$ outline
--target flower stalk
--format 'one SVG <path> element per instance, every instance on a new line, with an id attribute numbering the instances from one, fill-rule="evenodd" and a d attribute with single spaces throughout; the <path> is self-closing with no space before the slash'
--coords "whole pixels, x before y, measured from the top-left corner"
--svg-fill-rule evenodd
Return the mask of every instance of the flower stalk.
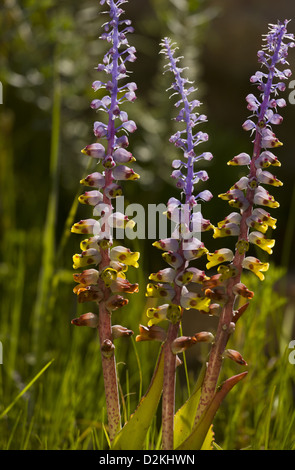
<path id="1" fill-rule="evenodd" d="M 95 120 L 93 130 L 97 141 L 85 147 L 81 152 L 96 161 L 102 168 L 102 172 L 96 171 L 82 180 L 82 184 L 95 189 L 86 192 L 79 197 L 80 203 L 93 206 L 93 218 L 83 220 L 73 225 L 72 232 L 92 235 L 81 242 L 82 253 L 73 256 L 74 269 L 85 268 L 94 264 L 97 268 L 85 269 L 81 274 L 74 274 L 74 279 L 78 284 L 74 289 L 79 302 L 94 301 L 98 306 L 98 313 L 89 312 L 72 321 L 73 325 L 98 328 L 108 421 L 109 438 L 112 442 L 121 427 L 121 419 L 116 366 L 114 340 L 123 336 L 130 336 L 134 332 L 120 325 L 112 325 L 112 312 L 129 303 L 123 294 L 138 292 L 138 284 L 130 284 L 125 274 L 130 266 L 138 267 L 139 254 L 123 246 L 117 246 L 113 239 L 113 228 L 125 228 L 131 221 L 122 213 L 113 211 L 113 201 L 124 193 L 119 180 L 135 180 L 139 177 L 127 164 L 135 160 L 131 153 L 126 150 L 129 144 L 126 134 L 137 130 L 134 121 L 129 120 L 127 113 L 121 109 L 122 103 L 135 101 L 136 84 L 130 81 L 121 86 L 121 80 L 128 78 L 127 63 L 135 61 L 135 48 L 128 45 L 126 34 L 133 31 L 130 20 L 120 20 L 124 10 L 120 7 L 127 0 L 100 0 L 101 5 L 108 4 L 110 20 L 103 25 L 104 31 L 100 37 L 109 43 L 110 47 L 104 56 L 102 63 L 98 64 L 97 71 L 111 77 L 103 81 L 96 80 L 92 86 L 94 91 L 106 89 L 105 97 L 91 101 L 91 108 L 107 114 L 107 124 Z"/>

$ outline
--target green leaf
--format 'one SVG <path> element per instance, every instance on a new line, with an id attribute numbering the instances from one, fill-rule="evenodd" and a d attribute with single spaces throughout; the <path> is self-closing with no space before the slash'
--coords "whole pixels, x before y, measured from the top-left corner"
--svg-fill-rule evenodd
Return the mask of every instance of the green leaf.
<path id="1" fill-rule="evenodd" d="M 192 430 L 196 413 L 197 410 L 201 392 L 201 386 L 204 378 L 205 372 L 205 368 L 204 366 L 200 372 L 196 385 L 193 392 L 186 402 L 179 408 L 175 415 L 174 420 L 174 448 L 176 448 L 188 437 Z"/>
<path id="2" fill-rule="evenodd" d="M 237 383 L 247 375 L 247 371 L 232 377 L 228 379 L 219 387 L 207 409 L 202 416 L 200 420 L 186 440 L 178 447 L 177 446 L 177 450 L 197 450 L 201 449 L 205 439 L 208 433 L 210 426 L 217 411 L 222 401 L 227 394 L 233 387 Z"/>
<path id="3" fill-rule="evenodd" d="M 135 411 L 128 421 L 114 439 L 111 448 L 114 450 L 142 450 L 146 434 L 151 424 L 153 417 L 156 412 L 160 398 L 162 393 L 163 383 L 164 359 L 163 349 L 161 349 L 157 365 L 154 372 L 150 385 L 145 395 L 144 395 Z"/>

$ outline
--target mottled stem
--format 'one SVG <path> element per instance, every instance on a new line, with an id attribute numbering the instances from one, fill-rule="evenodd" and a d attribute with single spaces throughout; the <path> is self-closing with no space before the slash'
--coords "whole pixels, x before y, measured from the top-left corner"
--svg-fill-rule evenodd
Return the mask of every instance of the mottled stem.
<path id="1" fill-rule="evenodd" d="M 111 314 L 107 309 L 103 300 L 99 304 L 99 321 L 98 328 L 101 351 L 102 365 L 107 411 L 109 435 L 111 442 L 121 427 L 121 420 L 119 398 L 116 365 L 114 350 L 112 349 Z M 102 259 L 100 265 L 100 271 L 110 264 L 109 250 L 101 250 Z M 105 298 L 109 298 L 109 290 L 102 281 L 100 283 L 100 287 L 104 294 Z M 112 180 L 112 172 L 107 170 L 106 173 L 106 187 Z M 111 205 L 111 201 L 104 195 L 104 202 Z"/>
<path id="2" fill-rule="evenodd" d="M 116 364 L 111 331 L 112 326 L 111 319 L 111 314 L 107 309 L 103 300 L 99 305 L 99 323 L 98 327 L 101 351 L 102 364 L 104 383 L 106 402 L 108 421 L 109 437 L 112 442 L 121 425 L 121 419 L 119 397 L 117 378 Z M 111 103 L 109 111 L 108 130 L 108 138 L 107 157 L 112 155 L 114 147 L 115 135 L 115 122 L 113 118 L 113 113 L 117 102 L 118 86 L 117 79 L 112 79 L 113 87 L 111 91 Z M 113 59 L 113 65 L 112 76 L 116 78 L 118 71 L 118 20 L 115 16 L 115 23 L 113 38 L 113 45 L 115 53 Z M 105 174 L 105 185 L 103 189 L 103 201 L 110 206 L 110 213 L 112 209 L 111 201 L 105 194 L 104 189 L 113 182 L 112 169 L 106 169 Z M 101 249 L 102 259 L 100 265 L 100 272 L 110 264 L 109 249 L 105 250 Z M 105 298 L 108 298 L 110 294 L 109 290 L 102 281 L 101 288 L 105 295 Z M 110 234 L 110 227 L 103 227 L 105 232 Z M 111 9 L 115 8 L 114 2 L 111 2 Z M 108 352 L 108 347 L 112 348 Z"/>
<path id="3" fill-rule="evenodd" d="M 176 355 L 172 353 L 171 346 L 173 342 L 178 336 L 180 321 L 169 324 L 166 341 L 164 347 L 164 377 L 163 388 L 162 411 L 162 448 L 166 450 L 173 449 L 174 420 L 175 404 L 175 382 L 176 360 Z M 193 139 L 192 128 L 190 120 L 190 110 L 189 103 L 184 86 L 185 81 L 182 79 L 170 46 L 169 40 L 166 38 L 164 42 L 168 57 L 174 73 L 179 94 L 182 97 L 185 113 L 184 119 L 186 127 L 188 160 L 187 165 L 186 186 L 185 184 L 186 221 L 190 221 L 191 209 L 190 202 L 193 192 L 193 176 L 194 172 L 193 143 Z M 173 300 L 173 304 L 180 305 L 180 301 L 182 288 L 179 286 L 175 286 L 175 295 Z M 180 245 L 178 253 L 183 255 L 183 238 L 180 232 Z M 185 261 L 176 273 L 182 272 L 188 264 Z"/>
<path id="4" fill-rule="evenodd" d="M 103 346 L 111 340 L 111 317 L 103 302 L 100 303 L 99 320 L 99 324 L 98 328 L 101 348 L 102 367 L 103 373 L 108 422 L 108 427 L 109 437 L 112 442 L 116 434 L 120 430 L 121 424 L 120 407 L 119 400 L 117 378 L 115 356 L 113 352 L 111 352 L 110 357 L 103 351 Z"/>
<path id="5" fill-rule="evenodd" d="M 176 355 L 172 353 L 171 346 L 172 342 L 177 338 L 179 327 L 179 322 L 175 324 L 170 323 L 168 328 L 167 337 L 164 347 L 164 372 L 163 389 L 162 412 L 162 448 L 165 450 L 169 450 L 173 449 L 174 418 L 175 406 L 175 382 L 176 376 L 175 372 L 176 368 Z"/>

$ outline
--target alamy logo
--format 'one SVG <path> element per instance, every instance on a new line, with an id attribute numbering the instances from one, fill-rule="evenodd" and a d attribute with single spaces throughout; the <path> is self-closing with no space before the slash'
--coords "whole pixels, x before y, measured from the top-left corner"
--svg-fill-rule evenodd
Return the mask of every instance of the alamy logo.
<path id="1" fill-rule="evenodd" d="M 289 82 L 289 89 L 293 89 L 294 90 L 290 92 L 288 97 L 290 104 L 295 104 L 295 80 L 293 80 Z"/>
<path id="2" fill-rule="evenodd" d="M 135 203 L 124 206 L 124 195 L 116 198 L 115 205 L 115 209 L 111 206 L 102 202 L 96 205 L 93 212 L 94 216 L 100 218 L 95 223 L 93 227 L 93 234 L 97 237 L 104 238 L 115 238 L 119 240 L 126 238 L 132 240 L 136 238 L 141 239 L 164 239 L 170 236 L 177 239 L 181 236 L 184 244 L 189 245 L 192 238 L 196 238 L 201 240 L 201 227 L 202 217 L 200 204 L 195 204 L 192 209 L 189 204 L 183 204 L 168 208 L 165 204 L 148 204 L 148 212 L 142 205 Z M 185 249 L 193 249 L 188 245 Z M 113 230 L 117 234 L 113 237 Z M 128 217 L 132 217 L 131 221 Z"/>

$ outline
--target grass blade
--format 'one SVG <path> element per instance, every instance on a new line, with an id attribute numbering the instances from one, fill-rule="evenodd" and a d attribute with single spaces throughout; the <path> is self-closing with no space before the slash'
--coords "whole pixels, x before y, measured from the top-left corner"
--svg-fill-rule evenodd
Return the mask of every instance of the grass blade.
<path id="1" fill-rule="evenodd" d="M 0 419 L 2 419 L 12 408 L 16 403 L 27 391 L 38 379 L 46 370 L 52 363 L 55 360 L 53 359 L 47 363 L 34 377 L 24 388 L 15 398 L 4 410 L 0 415 Z"/>

